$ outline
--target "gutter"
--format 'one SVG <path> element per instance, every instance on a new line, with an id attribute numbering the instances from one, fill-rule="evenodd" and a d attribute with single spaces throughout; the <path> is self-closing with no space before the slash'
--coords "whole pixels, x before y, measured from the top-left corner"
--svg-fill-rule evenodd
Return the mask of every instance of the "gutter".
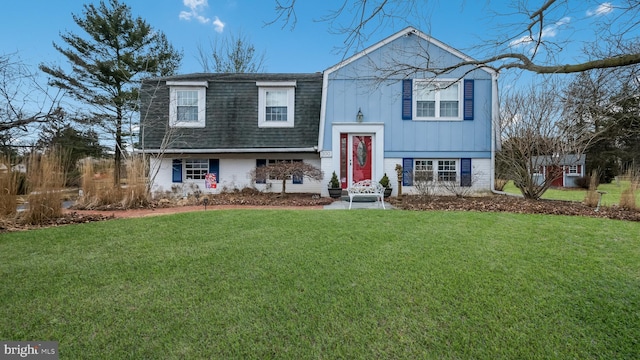
<path id="1" fill-rule="evenodd" d="M 145 149 L 137 150 L 137 153 L 146 153 L 148 154 L 152 153 L 175 154 L 190 154 L 213 153 L 223 153 L 227 154 L 238 153 L 276 153 L 299 152 L 316 152 L 318 151 L 317 147 L 298 148 L 247 148 L 215 149 Z"/>
<path id="2" fill-rule="evenodd" d="M 496 127 L 499 122 L 499 112 L 498 89 L 498 79 L 499 73 L 494 73 L 496 74 L 492 74 L 492 114 L 491 137 L 491 164 L 490 189 L 491 193 L 501 195 L 512 195 L 503 191 L 499 191 L 495 189 L 495 159 L 497 131 Z"/>

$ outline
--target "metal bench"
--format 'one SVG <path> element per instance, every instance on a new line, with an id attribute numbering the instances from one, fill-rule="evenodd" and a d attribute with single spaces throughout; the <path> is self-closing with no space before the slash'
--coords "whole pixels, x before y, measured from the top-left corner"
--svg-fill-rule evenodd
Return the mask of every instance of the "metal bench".
<path id="1" fill-rule="evenodd" d="M 385 209 L 384 200 L 384 187 L 377 182 L 373 182 L 370 180 L 364 180 L 352 184 L 348 190 L 349 201 L 350 199 L 349 209 L 351 209 L 354 196 L 355 197 L 369 197 L 376 196 L 376 202 L 379 201 L 383 209 Z"/>

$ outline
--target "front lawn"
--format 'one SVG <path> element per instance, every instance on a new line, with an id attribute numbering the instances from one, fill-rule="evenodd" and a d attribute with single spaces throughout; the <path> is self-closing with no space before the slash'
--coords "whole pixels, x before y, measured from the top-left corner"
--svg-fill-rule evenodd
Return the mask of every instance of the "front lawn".
<path id="1" fill-rule="evenodd" d="M 629 187 L 630 183 L 629 181 L 617 181 L 615 180 L 608 184 L 601 184 L 598 186 L 598 190 L 606 192 L 602 197 L 602 206 L 611 206 L 619 204 L 622 192 Z M 543 194 L 542 199 L 571 201 L 580 202 L 584 201 L 586 196 L 587 190 L 580 188 L 550 188 Z M 505 192 L 513 194 L 521 195 L 520 190 L 514 185 L 513 181 L 509 181 L 504 189 Z M 640 208 L 640 191 L 636 191 L 636 203 Z"/>
<path id="2" fill-rule="evenodd" d="M 422 358 L 522 359 L 527 358 L 640 358 L 640 223 L 588 218 L 500 213 L 426 212 L 368 210 L 350 211 L 321 211 L 232 210 L 201 212 L 84 224 L 0 235 L 0 340 L 59 340 L 60 359 L 208 359 L 321 358 L 325 359 Z"/>

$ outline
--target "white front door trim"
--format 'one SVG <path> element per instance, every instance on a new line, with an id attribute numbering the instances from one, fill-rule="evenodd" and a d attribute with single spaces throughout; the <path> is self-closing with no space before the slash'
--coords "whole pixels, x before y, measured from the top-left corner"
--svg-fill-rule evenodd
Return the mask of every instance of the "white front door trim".
<path id="1" fill-rule="evenodd" d="M 338 174 L 340 167 L 340 133 L 347 133 L 350 135 L 372 135 L 373 152 L 372 154 L 373 160 L 372 172 L 374 180 L 378 180 L 383 176 L 384 168 L 384 123 L 334 123 L 332 126 L 332 156 L 331 161 L 332 167 Z"/>

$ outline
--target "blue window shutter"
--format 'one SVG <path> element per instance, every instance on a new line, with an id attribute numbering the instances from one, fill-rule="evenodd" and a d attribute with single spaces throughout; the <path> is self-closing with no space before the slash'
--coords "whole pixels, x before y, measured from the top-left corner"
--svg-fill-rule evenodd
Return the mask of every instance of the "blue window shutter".
<path id="1" fill-rule="evenodd" d="M 300 175 L 294 175 L 292 176 L 292 180 L 293 184 L 303 184 L 303 178 L 302 174 L 298 174 Z M 294 162 L 298 162 L 302 163 L 304 161 L 302 160 L 293 160 Z"/>
<path id="2" fill-rule="evenodd" d="M 256 161 L 256 165 L 257 169 L 259 167 L 266 166 L 267 164 L 267 160 L 265 159 L 257 159 Z M 266 178 L 259 178 L 261 179 L 256 179 L 256 183 L 259 184 L 265 184 L 266 182 Z"/>
<path id="3" fill-rule="evenodd" d="M 464 107 L 463 114 L 464 112 L 464 120 L 474 120 L 474 80 L 470 79 L 465 79 L 464 82 L 463 97 L 464 97 L 463 101 Z"/>
<path id="4" fill-rule="evenodd" d="M 210 159 L 209 162 L 209 173 L 215 174 L 216 178 L 216 182 L 220 183 L 219 164 L 219 159 Z"/>
<path id="5" fill-rule="evenodd" d="M 403 158 L 403 163 L 402 184 L 404 186 L 413 186 L 413 158 Z"/>
<path id="6" fill-rule="evenodd" d="M 412 94 L 413 92 L 412 79 L 404 79 L 402 82 L 402 120 L 412 120 Z"/>
<path id="7" fill-rule="evenodd" d="M 172 182 L 177 183 L 181 183 L 182 181 L 182 159 L 173 159 L 172 164 Z"/>
<path id="8" fill-rule="evenodd" d="M 461 175 L 461 181 L 460 185 L 463 187 L 470 187 L 472 184 L 472 177 L 471 170 L 472 170 L 471 163 L 471 159 L 469 158 L 462 158 L 461 161 L 460 173 Z"/>

